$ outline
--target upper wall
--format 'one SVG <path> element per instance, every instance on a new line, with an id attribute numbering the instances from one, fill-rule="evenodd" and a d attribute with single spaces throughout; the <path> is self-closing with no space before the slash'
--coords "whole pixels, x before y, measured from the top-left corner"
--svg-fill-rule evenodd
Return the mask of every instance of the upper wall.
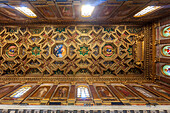
<path id="1" fill-rule="evenodd" d="M 82 25 L 60 26 L 45 26 L 41 25 L 43 26 L 25 27 L 10 26 L 0 27 L 0 74 L 3 76 L 60 76 L 82 76 L 80 77 L 89 76 L 109 76 L 113 77 L 120 76 L 143 75 L 144 52 L 143 29 L 141 26 L 125 25 L 102 26 Z"/>
<path id="2" fill-rule="evenodd" d="M 168 78 L 169 79 L 170 74 L 169 70 L 170 72 L 170 61 L 169 56 L 170 58 L 170 51 L 169 53 L 170 47 L 170 23 L 169 19 L 170 17 L 167 17 L 167 18 L 160 20 L 159 26 L 156 26 L 155 29 L 155 46 L 154 44 L 155 48 L 155 59 L 156 57 L 155 62 L 156 62 L 155 65 L 155 71 L 157 76 L 163 81 L 168 83 L 169 82 Z"/>

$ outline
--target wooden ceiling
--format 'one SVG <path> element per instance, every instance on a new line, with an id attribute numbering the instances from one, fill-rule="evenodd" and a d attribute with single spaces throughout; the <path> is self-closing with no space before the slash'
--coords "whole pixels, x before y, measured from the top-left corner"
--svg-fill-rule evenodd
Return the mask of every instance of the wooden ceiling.
<path id="1" fill-rule="evenodd" d="M 162 18 L 168 16 L 170 16 L 170 0 L 0 0 L 0 24 L 35 24 L 39 23 L 54 24 L 60 24 L 81 23 L 87 23 L 108 24 L 112 23 L 114 24 L 127 23 L 144 24 L 148 22 Z M 148 6 L 149 5 L 157 5 L 164 6 L 163 8 L 150 14 L 140 18 L 135 18 L 132 16 L 144 8 Z M 95 9 L 93 12 L 91 17 L 87 18 L 85 18 L 81 17 L 80 10 L 82 4 L 84 4 L 89 3 L 89 2 L 96 5 Z M 29 18 L 24 15 L 18 11 L 12 8 L 12 6 L 26 6 L 32 10 L 37 16 L 37 18 Z"/>

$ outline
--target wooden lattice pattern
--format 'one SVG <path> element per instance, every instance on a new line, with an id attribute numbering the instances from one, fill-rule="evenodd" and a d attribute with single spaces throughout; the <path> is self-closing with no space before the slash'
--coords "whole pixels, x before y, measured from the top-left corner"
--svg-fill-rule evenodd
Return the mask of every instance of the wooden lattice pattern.
<path id="1" fill-rule="evenodd" d="M 26 75 L 54 76 L 117 76 L 121 75 L 142 74 L 143 72 L 143 62 L 138 62 L 136 56 L 137 52 L 136 50 L 138 41 L 143 30 L 142 27 L 134 26 L 117 25 L 111 26 L 91 26 L 93 25 L 86 26 L 80 25 L 74 26 L 58 26 L 18 27 L 0 27 L 0 74 L 3 75 L 28 76 Z"/>

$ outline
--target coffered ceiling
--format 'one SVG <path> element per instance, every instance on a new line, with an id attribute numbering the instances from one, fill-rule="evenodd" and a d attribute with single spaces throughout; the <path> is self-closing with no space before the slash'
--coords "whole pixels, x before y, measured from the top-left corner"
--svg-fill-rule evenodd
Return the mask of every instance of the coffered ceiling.
<path id="1" fill-rule="evenodd" d="M 112 23 L 116 24 L 123 23 L 129 23 L 142 24 L 162 18 L 170 15 L 170 0 L 0 0 L 0 23 L 3 24 L 16 24 L 21 23 L 19 24 L 34 23 L 58 23 L 62 24 L 79 23 L 92 23 L 105 24 Z M 143 17 L 137 18 L 133 17 L 134 15 L 135 14 L 149 5 L 156 5 L 163 6 L 162 8 L 158 10 Z M 92 14 L 92 16 L 87 18 L 81 17 L 81 5 L 86 4 L 90 4 L 95 5 L 95 8 Z M 16 7 L 14 6 L 25 6 L 31 9 L 37 16 L 37 18 L 31 18 L 27 17 L 12 7 Z"/>

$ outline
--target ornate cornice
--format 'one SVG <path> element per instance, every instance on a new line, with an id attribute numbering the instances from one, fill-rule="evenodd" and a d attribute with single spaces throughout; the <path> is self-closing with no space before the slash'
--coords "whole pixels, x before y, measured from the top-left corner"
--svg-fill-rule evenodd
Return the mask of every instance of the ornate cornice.
<path id="1" fill-rule="evenodd" d="M 121 83 L 130 82 L 151 82 L 151 81 L 143 77 L 0 77 L 0 82 L 22 82 L 20 81 L 25 82 L 55 82 L 53 83 L 58 82 L 123 82 Z"/>
<path id="2" fill-rule="evenodd" d="M 41 24 L 50 25 L 73 25 L 71 24 L 80 25 L 110 25 L 112 24 L 117 25 L 121 24 L 122 25 L 143 25 L 143 23 L 144 22 L 140 21 L 132 22 L 134 21 L 130 22 L 125 22 L 109 21 L 75 21 L 73 20 L 69 21 L 65 21 L 60 20 L 56 21 L 22 21 L 24 22 L 18 21 L 20 22 L 15 21 L 15 22 L 13 21 L 9 22 L 11 21 L 6 22 L 2 21 L 0 21 L 0 24 L 5 26 L 7 25 L 14 26 L 12 25 L 16 26 L 20 25 L 20 26 L 35 25 L 43 25 Z"/>
<path id="3" fill-rule="evenodd" d="M 145 46 L 144 51 L 145 49 L 145 54 L 143 55 L 145 55 L 144 59 L 145 57 L 144 66 L 144 71 L 145 69 L 144 73 L 145 72 L 144 74 L 146 78 L 151 78 L 151 75 L 150 77 L 152 70 L 152 64 L 151 66 L 152 62 L 152 41 L 151 37 L 152 33 L 151 30 L 152 32 L 152 26 L 150 25 L 148 25 L 144 27 L 144 36 L 145 36 L 144 40 Z"/>

